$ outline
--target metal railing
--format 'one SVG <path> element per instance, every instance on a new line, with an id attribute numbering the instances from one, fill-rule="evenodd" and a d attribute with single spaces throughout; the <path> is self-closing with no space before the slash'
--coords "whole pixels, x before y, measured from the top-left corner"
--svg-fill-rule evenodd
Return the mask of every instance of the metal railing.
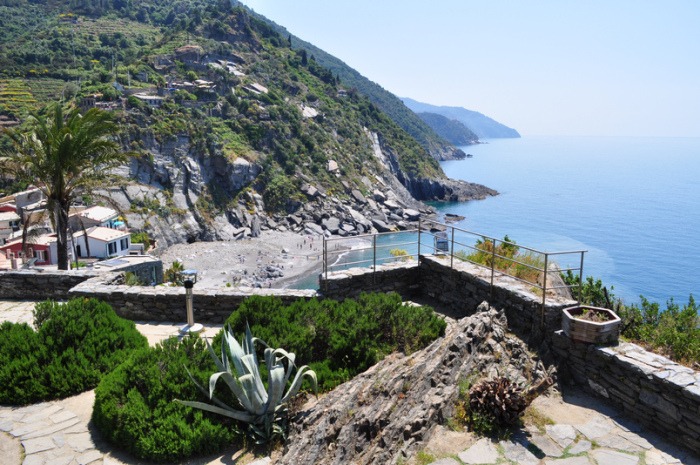
<path id="1" fill-rule="evenodd" d="M 378 264 L 401 261 L 419 261 L 421 256 L 430 255 L 449 258 L 450 268 L 454 268 L 455 259 L 490 270 L 490 291 L 493 298 L 494 281 L 497 276 L 507 276 L 536 288 L 542 293 L 542 317 L 544 321 L 547 292 L 578 287 L 578 301 L 580 305 L 584 255 L 586 250 L 547 252 L 517 244 L 507 238 L 499 239 L 453 226 L 433 221 L 419 220 L 418 229 L 393 232 L 342 237 L 323 238 L 323 273 L 326 280 L 330 271 L 361 266 L 372 266 L 374 283 Z M 578 284 L 549 285 L 548 281 L 552 273 L 562 273 L 571 271 L 578 273 Z M 566 255 L 578 255 L 580 266 L 560 268 L 552 258 Z M 392 241 L 378 244 L 384 237 L 391 239 L 408 236 L 410 240 Z M 365 257 L 347 259 L 349 252 L 362 251 Z M 529 271 L 538 278 L 533 281 L 521 277 Z M 385 249 L 390 249 L 390 253 L 385 253 Z M 425 249 L 432 253 L 425 254 Z M 371 257 L 366 257 L 371 250 Z"/>

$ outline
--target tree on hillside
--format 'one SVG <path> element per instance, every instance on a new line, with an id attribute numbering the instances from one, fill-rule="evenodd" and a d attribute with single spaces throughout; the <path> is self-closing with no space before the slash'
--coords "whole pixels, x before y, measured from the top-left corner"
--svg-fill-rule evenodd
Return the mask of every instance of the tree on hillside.
<path id="1" fill-rule="evenodd" d="M 65 117 L 61 105 L 57 104 L 43 114 L 39 112 L 32 113 L 28 119 L 29 130 L 25 132 L 18 130 L 3 128 L 3 132 L 8 135 L 13 147 L 0 151 L 0 168 L 26 183 L 36 185 L 47 199 L 47 207 L 57 234 L 58 269 L 68 270 L 68 248 L 67 235 L 69 210 L 75 199 L 97 187 L 104 187 L 109 177 L 109 170 L 125 163 L 129 154 L 121 152 L 120 145 L 109 137 L 116 134 L 118 129 L 111 113 L 97 109 L 91 109 L 82 116 L 77 108 Z"/>

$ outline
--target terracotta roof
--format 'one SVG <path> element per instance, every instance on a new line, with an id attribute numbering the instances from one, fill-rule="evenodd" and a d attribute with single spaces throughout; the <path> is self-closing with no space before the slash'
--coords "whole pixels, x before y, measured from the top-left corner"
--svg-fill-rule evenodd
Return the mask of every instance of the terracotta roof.
<path id="1" fill-rule="evenodd" d="M 116 215 L 118 215 L 116 211 L 110 208 L 99 206 L 94 206 L 77 213 L 79 215 L 86 218 L 96 221 L 102 222 L 107 220 Z"/>
<path id="2" fill-rule="evenodd" d="M 91 228 L 86 231 L 88 237 L 94 239 L 99 240 L 104 242 L 108 242 L 125 237 L 130 236 L 131 233 L 128 231 L 122 231 L 105 227 L 100 227 L 96 226 Z M 74 234 L 74 237 L 79 237 L 79 235 L 82 235 L 82 230 L 80 233 Z"/>

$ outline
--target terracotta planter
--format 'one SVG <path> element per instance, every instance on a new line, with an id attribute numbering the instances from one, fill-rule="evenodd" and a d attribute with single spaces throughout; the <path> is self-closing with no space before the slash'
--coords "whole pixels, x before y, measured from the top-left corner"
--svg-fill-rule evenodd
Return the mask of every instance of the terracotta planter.
<path id="1" fill-rule="evenodd" d="M 618 342 L 619 330 L 621 319 L 612 310 L 589 306 L 578 306 L 564 309 L 562 317 L 562 328 L 567 336 L 578 342 L 596 343 L 607 343 L 614 344 Z M 588 309 L 608 314 L 609 320 L 601 323 L 586 320 L 578 319 Z"/>

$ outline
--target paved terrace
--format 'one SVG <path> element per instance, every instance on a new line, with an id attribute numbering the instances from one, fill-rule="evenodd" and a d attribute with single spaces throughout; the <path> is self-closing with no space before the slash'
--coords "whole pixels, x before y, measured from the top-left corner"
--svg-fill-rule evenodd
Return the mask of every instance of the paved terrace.
<path id="1" fill-rule="evenodd" d="M 530 465 L 654 465 L 673 464 L 700 465 L 700 458 L 666 442 L 620 415 L 614 408 L 577 390 L 567 388 L 564 393 L 539 397 L 534 404 L 538 411 L 555 422 L 542 428 L 527 427 L 507 440 L 494 441 L 465 432 L 455 432 L 439 426 L 425 450 L 436 457 L 435 465 L 483 464 L 512 463 Z M 82 465 L 88 464 L 121 465 L 135 465 L 143 462 L 126 455 L 104 442 L 90 420 L 95 391 L 89 391 L 70 398 L 22 407 L 0 406 L 0 464 L 5 465 Z M 219 455 L 191 460 L 187 464 L 245 464 L 264 465 L 272 462 L 269 457 L 259 459 L 232 448 Z M 32 323 L 33 301 L 0 301 L 0 323 L 6 321 Z M 151 345 L 171 336 L 181 337 L 178 330 L 183 324 L 137 321 L 136 326 L 147 338 Z M 212 337 L 221 329 L 221 325 L 205 325 L 205 336 Z"/>

